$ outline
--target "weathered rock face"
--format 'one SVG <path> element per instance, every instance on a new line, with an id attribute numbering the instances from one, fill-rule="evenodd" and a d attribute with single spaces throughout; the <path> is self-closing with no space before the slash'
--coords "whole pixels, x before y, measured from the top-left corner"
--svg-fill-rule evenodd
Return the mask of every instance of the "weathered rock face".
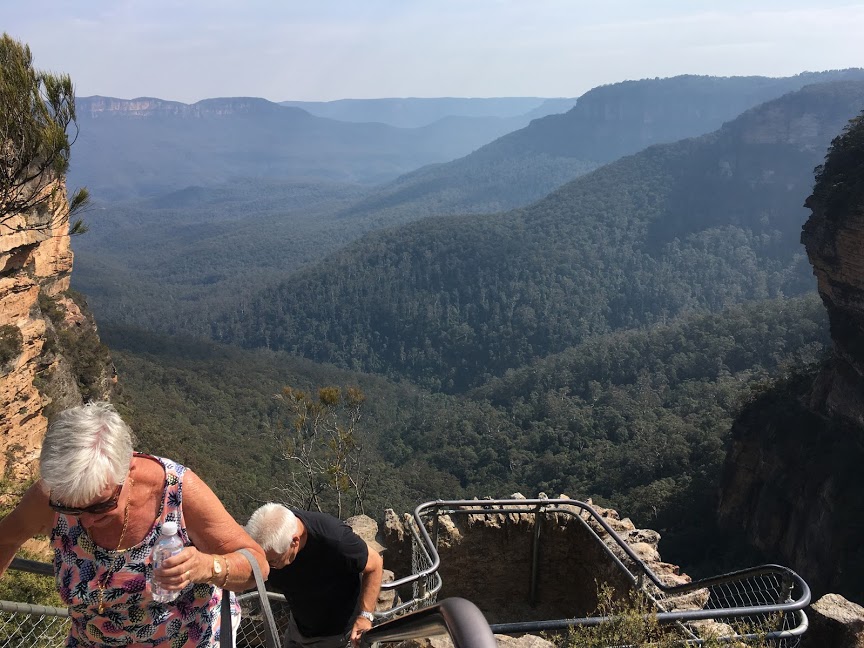
<path id="1" fill-rule="evenodd" d="M 864 648 L 864 608 L 847 600 L 836 594 L 828 594 L 814 603 L 808 611 L 808 617 L 810 621 L 810 628 L 803 638 L 802 648 Z"/>
<path id="2" fill-rule="evenodd" d="M 864 429 L 864 195 L 849 195 L 850 202 L 840 205 L 820 191 L 809 198 L 806 205 L 814 211 L 803 229 L 802 239 L 817 278 L 819 292 L 828 312 L 833 344 L 833 356 L 831 365 L 815 384 L 810 405 L 815 410 L 830 416 L 844 418 Z M 830 159 L 823 174 L 831 173 Z M 857 153 L 864 156 L 863 145 Z M 858 165 L 864 170 L 864 159 Z M 858 130 L 864 130 L 864 125 L 859 125 Z M 830 182 L 827 178 L 819 184 Z"/>
<path id="3" fill-rule="evenodd" d="M 25 480 L 34 476 L 35 464 L 47 425 L 46 408 L 60 409 L 83 402 L 76 367 L 80 358 L 70 358 L 68 351 L 76 348 L 82 337 L 95 337 L 95 326 L 91 316 L 67 295 L 73 259 L 68 233 L 68 206 L 63 198 L 59 198 L 36 213 L 12 216 L 0 228 L 0 326 L 13 333 L 18 329 L 20 343 L 7 350 L 8 360 L 0 364 L 0 474 L 15 480 Z M 93 398 L 107 398 L 113 385 L 113 373 L 107 351 L 100 349 L 102 363 L 94 369 L 100 375 L 87 395 Z"/>
<path id="4" fill-rule="evenodd" d="M 146 118 L 167 115 L 194 118 L 240 114 L 258 114 L 262 112 L 291 112 L 304 115 L 304 111 L 294 108 L 281 106 L 260 98 L 242 97 L 207 99 L 191 104 L 145 97 L 128 100 L 109 97 L 94 96 L 79 98 L 75 104 L 79 115 L 96 119 L 117 116 L 136 118 Z"/>
<path id="5" fill-rule="evenodd" d="M 549 513 L 540 519 L 538 536 L 534 515 L 529 513 L 496 513 L 493 507 L 488 514 L 462 514 L 444 515 L 439 518 L 437 546 L 441 562 L 438 572 L 444 583 L 438 599 L 454 596 L 463 597 L 475 603 L 491 623 L 586 616 L 596 609 L 598 584 L 606 583 L 620 593 L 629 591 L 629 582 L 604 545 L 598 542 L 593 533 L 608 539 L 605 529 L 574 508 L 573 514 Z M 661 562 L 657 547 L 660 537 L 655 531 L 636 529 L 629 519 L 620 519 L 616 511 L 595 507 L 607 524 L 627 541 L 641 559 L 669 585 L 690 582 L 690 577 L 679 573 L 679 567 Z M 412 573 L 412 517 L 406 514 L 401 519 L 389 510 L 385 515 L 381 540 L 386 547 L 385 564 L 400 579 Z M 532 603 L 531 576 L 535 536 L 537 540 L 536 584 Z"/>
<path id="6" fill-rule="evenodd" d="M 803 230 L 802 239 L 818 281 L 818 288 L 829 315 L 833 348 L 831 361 L 816 373 L 777 385 L 746 408 L 733 428 L 733 443 L 726 461 L 719 514 L 722 525 L 742 531 L 749 542 L 797 570 L 818 594 L 834 590 L 856 598 L 864 597 L 864 557 L 861 553 L 860 528 L 864 513 L 860 476 L 864 458 L 864 122 L 859 118 L 833 143 L 825 164 L 819 171 L 814 191 L 805 205 L 813 211 Z"/>

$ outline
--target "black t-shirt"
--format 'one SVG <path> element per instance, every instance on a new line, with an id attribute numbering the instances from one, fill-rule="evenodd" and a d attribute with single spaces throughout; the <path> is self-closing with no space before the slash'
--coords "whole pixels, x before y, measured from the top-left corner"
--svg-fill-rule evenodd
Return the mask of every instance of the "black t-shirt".
<path id="1" fill-rule="evenodd" d="M 280 569 L 271 569 L 268 580 L 275 590 L 285 595 L 298 628 L 305 637 L 329 636 L 343 634 L 352 626 L 358 611 L 362 572 L 368 560 L 368 546 L 347 524 L 328 514 L 291 509 L 304 525 L 307 533 L 306 543 L 292 563 Z"/>

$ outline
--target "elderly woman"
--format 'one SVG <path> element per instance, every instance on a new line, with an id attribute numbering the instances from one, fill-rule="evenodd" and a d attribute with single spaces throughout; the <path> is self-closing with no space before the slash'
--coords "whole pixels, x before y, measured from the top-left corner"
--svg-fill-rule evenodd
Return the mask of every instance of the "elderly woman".
<path id="1" fill-rule="evenodd" d="M 269 569 L 262 550 L 227 512 L 209 487 L 192 471 L 170 460 L 133 452 L 133 433 L 109 403 L 93 403 L 63 411 L 49 427 L 40 456 L 41 479 L 28 489 L 18 506 L 0 522 L 0 574 L 5 572 L 19 547 L 30 537 L 40 534 L 50 535 L 57 588 L 70 613 L 71 625 L 66 646 L 166 645 L 170 648 L 218 646 L 222 590 L 241 591 L 255 584 L 251 566 L 239 550 L 246 547 L 255 556 L 265 578 Z M 185 547 L 154 574 L 159 585 L 180 593 L 171 603 L 155 603 L 148 584 L 154 575 L 150 555 L 164 522 L 176 521 Z M 239 621 L 239 608 L 233 600 L 233 621 Z"/>

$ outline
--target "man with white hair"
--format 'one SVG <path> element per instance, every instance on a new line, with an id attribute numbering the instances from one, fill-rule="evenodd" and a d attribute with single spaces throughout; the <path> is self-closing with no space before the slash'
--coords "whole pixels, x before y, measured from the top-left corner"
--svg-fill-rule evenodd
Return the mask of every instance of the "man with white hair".
<path id="1" fill-rule="evenodd" d="M 246 527 L 248 533 L 264 550 L 271 569 L 268 580 L 275 590 L 285 595 L 291 611 L 290 621 L 285 633 L 286 648 L 344 648 L 350 642 L 357 647 L 363 633 L 372 627 L 373 615 L 382 580 L 383 564 L 381 556 L 369 547 L 347 524 L 328 514 L 287 508 L 281 504 L 269 503 L 254 511 Z"/>

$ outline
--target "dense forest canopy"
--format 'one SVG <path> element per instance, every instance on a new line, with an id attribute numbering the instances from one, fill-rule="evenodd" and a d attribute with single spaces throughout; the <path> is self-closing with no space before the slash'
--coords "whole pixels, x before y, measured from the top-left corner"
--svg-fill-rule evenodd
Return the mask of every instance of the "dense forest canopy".
<path id="1" fill-rule="evenodd" d="M 805 213 L 801 203 L 812 182 L 812 170 L 831 139 L 864 104 L 864 82 L 839 82 L 811 86 L 749 111 L 711 135 L 647 149 L 578 179 L 530 207 L 500 215 L 432 218 L 411 225 L 370 235 L 317 266 L 297 273 L 276 289 L 264 290 L 215 328 L 218 338 L 246 345 L 276 348 L 354 369 L 399 376 L 437 390 L 457 393 L 538 357 L 563 350 L 593 335 L 663 322 L 694 309 L 716 310 L 745 301 L 800 294 L 813 289 L 811 272 L 798 240 Z"/>
<path id="2" fill-rule="evenodd" d="M 242 179 L 223 180 L 223 169 L 207 170 L 223 161 L 221 156 L 192 164 L 195 175 L 174 177 L 201 184 L 139 200 L 108 202 L 104 193 L 98 193 L 90 237 L 76 242 L 75 287 L 89 295 L 100 322 L 137 326 L 174 334 L 212 335 L 211 323 L 228 310 L 242 308 L 246 285 L 258 290 L 276 283 L 300 267 L 326 258 L 339 248 L 371 231 L 436 215 L 490 213 L 527 205 L 602 163 L 649 145 L 707 133 L 756 104 L 813 82 L 861 78 L 864 70 L 844 70 L 773 79 L 764 77 L 706 77 L 688 76 L 617 83 L 592 90 L 581 97 L 577 107 L 564 114 L 539 119 L 457 160 L 421 168 L 380 187 L 366 187 L 311 178 L 287 180 L 258 177 L 260 158 L 231 160 Z M 151 158 L 151 136 L 128 142 L 120 153 L 134 157 L 137 165 L 158 166 Z M 197 149 L 197 130 L 171 132 L 171 146 Z M 102 166 L 125 168 L 104 148 Z M 183 104 L 161 102 L 162 111 L 191 109 Z M 111 126 L 133 128 L 131 115 Z M 147 182 L 149 171 L 132 175 L 135 182 Z M 354 103 L 330 107 L 345 111 Z M 362 102 L 358 110 L 377 109 Z"/>
<path id="3" fill-rule="evenodd" d="M 639 522 L 687 538 L 710 523 L 730 422 L 749 397 L 795 369 L 821 360 L 828 342 L 825 314 L 816 296 L 758 302 L 709 315 L 691 316 L 648 331 L 623 331 L 590 338 L 577 346 L 501 376 L 466 396 L 447 396 L 271 351 L 249 351 L 208 343 L 166 338 L 128 329 L 106 330 L 103 336 L 113 350 L 125 387 L 120 401 L 144 448 L 183 460 L 204 475 L 241 520 L 261 501 L 278 496 L 291 468 L 279 455 L 274 432 L 286 414 L 273 397 L 287 384 L 303 390 L 325 385 L 357 386 L 367 395 L 360 429 L 371 473 L 365 510 L 377 515 L 386 507 L 407 510 L 422 501 L 442 497 L 509 496 L 512 492 L 566 494 L 620 507 Z M 683 558 L 696 559 L 683 548 L 671 545 Z"/>

